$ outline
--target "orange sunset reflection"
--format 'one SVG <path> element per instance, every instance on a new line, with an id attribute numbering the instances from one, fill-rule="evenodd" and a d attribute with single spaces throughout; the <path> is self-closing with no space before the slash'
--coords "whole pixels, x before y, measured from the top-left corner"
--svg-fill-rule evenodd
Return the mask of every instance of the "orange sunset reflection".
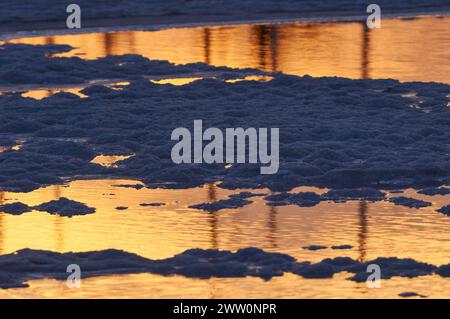
<path id="1" fill-rule="evenodd" d="M 7 41 L 11 43 L 46 44 L 69 44 L 77 49 L 57 56 L 79 56 L 86 59 L 93 59 L 112 54 L 139 54 L 153 59 L 166 60 L 178 64 L 202 62 L 217 66 L 226 66 L 238 68 L 258 68 L 268 71 L 278 71 L 291 74 L 317 76 L 336 76 L 352 78 L 394 78 L 403 81 L 437 81 L 450 83 L 450 40 L 449 33 L 450 17 L 425 17 L 414 19 L 384 19 L 381 29 L 368 30 L 363 23 L 303 23 L 264 25 L 244 25 L 185 28 L 156 31 L 127 31 L 25 38 Z"/>

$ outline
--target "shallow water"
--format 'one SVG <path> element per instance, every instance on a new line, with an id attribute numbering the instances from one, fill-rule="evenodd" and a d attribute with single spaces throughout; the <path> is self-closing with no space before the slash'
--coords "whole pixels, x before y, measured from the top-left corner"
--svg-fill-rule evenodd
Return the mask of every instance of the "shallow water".
<path id="1" fill-rule="evenodd" d="M 19 201 L 32 206 L 63 197 L 81 202 L 98 210 L 95 214 L 67 218 L 35 211 L 19 216 L 0 213 L 0 254 L 10 253 L 24 248 L 43 249 L 61 252 L 74 251 L 87 251 L 116 248 L 154 259 L 167 258 L 191 248 L 234 250 L 251 246 L 291 255 L 299 260 L 318 261 L 328 257 L 346 256 L 365 261 L 382 256 L 409 258 L 438 265 L 450 263 L 450 218 L 434 211 L 450 202 L 450 196 L 419 196 L 412 190 L 406 190 L 405 195 L 432 202 L 433 206 L 421 209 L 412 209 L 385 202 L 352 201 L 344 203 L 323 202 L 311 209 L 294 206 L 270 207 L 259 197 L 251 198 L 254 203 L 239 209 L 225 209 L 213 214 L 187 207 L 191 205 L 223 199 L 242 190 L 232 191 L 222 189 L 216 185 L 206 185 L 200 188 L 177 190 L 123 188 L 119 184 L 139 184 L 139 181 L 119 180 L 78 180 L 63 186 L 51 186 L 28 193 L 0 193 L 0 204 Z M 404 81 L 437 81 L 450 83 L 450 18 L 425 17 L 411 20 L 385 19 L 380 30 L 368 30 L 360 23 L 285 24 L 224 26 L 164 30 L 151 32 L 134 31 L 41 37 L 17 39 L 8 42 L 39 44 L 54 43 L 69 44 L 78 48 L 61 56 L 77 55 L 89 59 L 115 54 L 131 53 L 178 63 L 202 62 L 240 68 L 249 67 L 300 75 L 325 76 L 340 76 L 354 78 L 394 78 Z M 30 282 L 31 288 L 0 290 L 0 297 L 67 297 L 236 298 L 243 297 L 276 298 L 285 297 L 292 298 L 345 297 L 362 298 L 397 297 L 400 292 L 413 291 L 431 297 L 448 297 L 449 280 L 434 275 L 411 279 L 399 278 L 383 281 L 381 289 L 368 289 L 365 285 L 346 280 L 349 274 L 338 274 L 332 279 L 317 280 L 305 279 L 289 274 L 267 281 L 256 278 L 219 279 L 203 280 L 142 274 L 138 275 L 118 275 L 84 279 L 81 289 L 67 289 L 65 282 L 44 279 Z M 311 251 L 301 248 L 310 245 L 352 245 L 353 249 Z M 126 156 L 99 156 L 93 161 L 97 164 L 112 167 Z M 30 97 L 43 98 L 61 90 L 40 88 L 23 94 Z M 154 79 L 154 83 L 182 85 L 199 78 L 181 78 L 174 79 Z M 295 190 L 323 193 L 324 189 L 303 187 Z M 166 205 L 142 207 L 141 203 L 161 203 Z M 78 94 L 82 87 L 63 89 Z M 116 210 L 120 206 L 126 206 L 127 210 Z M 120 82 L 113 85 L 128 85 Z"/>
<path id="2" fill-rule="evenodd" d="M 214 213 L 188 208 L 190 205 L 223 199 L 242 190 L 230 191 L 211 184 L 200 188 L 177 190 L 121 188 L 117 185 L 135 185 L 141 183 L 130 180 L 78 180 L 63 186 L 51 186 L 28 193 L 1 193 L 0 203 L 22 202 L 31 206 L 62 197 L 82 202 L 98 210 L 95 214 L 67 218 L 36 211 L 19 216 L 0 214 L 0 254 L 10 253 L 23 248 L 43 249 L 61 252 L 101 250 L 111 248 L 120 249 L 154 259 L 167 258 L 191 248 L 236 250 L 254 245 L 268 251 L 288 253 L 301 261 L 318 261 L 328 257 L 346 256 L 365 261 L 381 256 L 396 256 L 400 258 L 410 258 L 438 265 L 450 263 L 450 218 L 434 211 L 450 201 L 450 196 L 430 196 L 418 195 L 411 189 L 404 194 L 433 202 L 433 206 L 421 209 L 412 209 L 385 202 L 352 201 L 345 203 L 324 202 L 312 208 L 302 208 L 297 206 L 269 207 L 261 197 L 252 197 L 254 203 L 239 209 L 225 209 Z M 67 289 L 64 282 L 52 280 L 31 281 L 31 288 L 0 291 L 0 297 L 16 296 L 51 297 L 65 296 L 78 297 L 210 297 L 340 297 L 396 297 L 399 292 L 410 291 L 414 286 L 418 293 L 439 297 L 445 295 L 444 288 L 450 286 L 450 281 L 436 276 L 429 276 L 429 281 L 422 278 L 385 280 L 383 289 L 369 289 L 364 285 L 345 280 L 349 274 L 339 274 L 332 279 L 308 280 L 287 274 L 267 282 L 253 278 L 197 280 L 177 276 L 168 278 L 152 275 L 117 275 L 83 280 L 83 289 Z M 311 245 L 352 245 L 353 249 L 310 251 L 302 248 Z M 325 189 L 302 187 L 294 190 L 322 193 Z M 142 203 L 166 203 L 161 206 L 141 206 Z M 261 193 L 269 194 L 268 190 L 257 190 Z M 126 206 L 126 210 L 116 210 L 120 206 Z M 182 291 L 181 286 L 190 287 Z"/>
<path id="3" fill-rule="evenodd" d="M 58 56 L 79 56 L 88 60 L 113 54 L 139 54 L 153 59 L 166 60 L 179 64 L 202 62 L 217 66 L 226 66 L 240 68 L 259 68 L 264 70 L 299 75 L 348 77 L 357 79 L 364 78 L 393 78 L 403 81 L 433 81 L 450 83 L 450 16 L 442 17 L 424 17 L 413 19 L 382 19 L 382 29 L 367 29 L 364 23 L 353 22 L 301 23 L 258 25 L 237 25 L 171 29 L 158 31 L 131 31 L 25 38 L 6 41 L 10 43 L 48 44 L 70 44 L 78 49 Z"/>

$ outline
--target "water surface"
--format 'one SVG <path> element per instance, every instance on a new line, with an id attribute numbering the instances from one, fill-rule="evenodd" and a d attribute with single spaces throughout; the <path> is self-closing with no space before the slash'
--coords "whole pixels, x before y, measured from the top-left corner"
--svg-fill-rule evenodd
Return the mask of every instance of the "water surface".
<path id="1" fill-rule="evenodd" d="M 302 261 L 316 262 L 329 257 L 347 256 L 364 262 L 380 256 L 410 258 L 438 265 L 450 263 L 450 218 L 435 211 L 450 201 L 450 196 L 431 196 L 418 195 L 412 190 L 390 196 L 406 195 L 431 201 L 433 206 L 421 209 L 412 209 L 385 202 L 352 201 L 345 203 L 323 202 L 312 208 L 293 206 L 271 207 L 260 197 L 251 198 L 254 203 L 239 209 L 225 209 L 215 213 L 189 208 L 190 205 L 219 200 L 244 190 L 225 190 L 214 184 L 192 189 L 173 190 L 119 187 L 125 185 L 137 185 L 140 181 L 126 180 L 78 180 L 63 186 L 50 186 L 28 193 L 0 192 L 0 204 L 19 201 L 32 206 L 63 197 L 82 202 L 97 209 L 95 214 L 67 218 L 36 211 L 17 216 L 0 213 L 0 254 L 10 253 L 24 248 L 43 249 L 61 252 L 102 250 L 111 248 L 120 249 L 154 259 L 167 258 L 191 248 L 233 250 L 253 246 L 269 251 L 287 253 Z M 410 283 L 426 295 L 442 296 L 450 281 L 436 276 L 429 276 L 429 281 L 420 278 L 383 281 L 386 286 L 381 290 L 369 289 L 364 285 L 345 280 L 350 274 L 339 274 L 332 279 L 318 280 L 307 280 L 288 274 L 268 282 L 253 278 L 221 279 L 215 278 L 207 280 L 189 279 L 178 276 L 166 277 L 145 274 L 135 275 L 108 276 L 83 280 L 83 289 L 68 289 L 63 281 L 47 280 L 31 281 L 31 288 L 24 289 L 0 290 L 0 297 L 13 296 L 57 297 L 61 296 L 82 297 L 187 297 L 336 297 L 343 296 L 363 298 L 382 297 L 396 297 L 401 287 Z M 353 249 L 309 251 L 303 248 L 310 245 L 352 245 Z M 327 190 L 301 186 L 293 191 L 311 191 L 322 193 Z M 140 206 L 144 203 L 165 203 L 161 206 Z M 256 192 L 270 194 L 267 189 Z M 126 206 L 126 210 L 116 210 L 120 206 Z"/>
<path id="2" fill-rule="evenodd" d="M 312 208 L 293 206 L 271 207 L 260 197 L 252 198 L 253 203 L 240 209 L 226 209 L 213 213 L 192 209 L 187 206 L 223 199 L 242 190 L 228 191 L 214 184 L 192 189 L 173 190 L 117 187 L 122 184 L 139 184 L 139 181 L 119 180 L 77 180 L 62 186 L 50 186 L 28 193 L 0 192 L 0 204 L 20 201 L 32 206 L 63 197 L 79 201 L 98 210 L 95 214 L 67 218 L 35 211 L 19 216 L 0 213 L 0 254 L 10 253 L 24 248 L 43 249 L 61 252 L 74 251 L 87 251 L 116 248 L 154 259 L 167 258 L 191 248 L 235 250 L 253 245 L 269 251 L 287 253 L 300 260 L 318 261 L 328 257 L 346 256 L 365 261 L 380 257 L 412 258 L 437 265 L 450 263 L 450 218 L 435 211 L 450 202 L 450 196 L 425 196 L 406 189 L 405 195 L 432 202 L 433 206 L 421 209 L 412 209 L 385 202 L 350 201 L 345 203 L 323 202 Z M 345 77 L 357 79 L 368 78 L 393 78 L 403 81 L 434 81 L 450 83 L 450 17 L 426 17 L 414 19 L 384 19 L 381 29 L 369 30 L 361 23 L 305 23 L 221 26 L 173 29 L 157 31 L 127 31 L 14 39 L 8 42 L 38 44 L 70 44 L 77 49 L 58 56 L 78 56 L 85 59 L 93 59 L 113 54 L 140 54 L 152 59 L 167 60 L 179 64 L 202 62 L 217 66 L 258 68 L 267 71 L 300 75 Z M 396 297 L 400 292 L 413 291 L 431 297 L 448 297 L 450 281 L 433 275 L 411 279 L 399 278 L 383 281 L 383 289 L 368 289 L 365 284 L 344 280 L 349 274 L 338 274 L 333 279 L 308 280 L 289 274 L 267 281 L 256 278 L 218 279 L 203 280 L 142 274 L 109 276 L 82 280 L 82 289 L 68 289 L 64 282 L 44 279 L 30 282 L 31 288 L 0 290 L 0 297 L 45 297 L 224 298 L 325 298 L 346 297 L 361 298 Z M 353 249 L 311 251 L 301 248 L 310 245 L 351 245 Z M 113 167 L 127 156 L 102 156 L 95 158 L 96 164 Z M 41 88 L 23 94 L 30 97 L 43 98 L 61 90 Z M 181 78 L 175 79 L 154 79 L 154 83 L 183 85 L 199 78 Z M 323 193 L 325 189 L 302 187 L 295 190 Z M 78 95 L 82 87 L 62 89 Z M 166 203 L 161 206 L 140 206 L 144 203 Z M 126 210 L 116 210 L 120 206 L 126 206 Z M 264 193 L 270 194 L 269 190 L 257 190 Z"/>
<path id="3" fill-rule="evenodd" d="M 70 44 L 78 49 L 58 56 L 77 56 L 88 59 L 93 59 L 109 55 L 128 54 L 139 54 L 153 59 L 166 60 L 179 64 L 203 62 L 216 66 L 226 66 L 238 68 L 257 68 L 267 71 L 299 75 L 348 77 L 356 79 L 367 78 L 393 78 L 403 81 L 433 81 L 450 83 L 450 16 L 436 17 L 431 16 L 412 19 L 383 19 L 381 29 L 368 29 L 364 23 L 353 22 L 302 23 L 255 25 L 236 25 L 170 29 L 157 31 L 126 31 L 25 38 L 6 41 L 12 43 L 49 44 Z"/>

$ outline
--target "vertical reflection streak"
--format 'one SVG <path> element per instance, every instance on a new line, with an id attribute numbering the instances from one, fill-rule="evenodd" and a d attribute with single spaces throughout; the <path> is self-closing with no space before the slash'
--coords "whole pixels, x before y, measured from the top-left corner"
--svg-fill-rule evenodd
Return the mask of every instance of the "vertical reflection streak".
<path id="1" fill-rule="evenodd" d="M 0 41 L 0 44 L 8 43 L 45 44 L 68 44 L 78 49 L 54 55 L 68 57 L 79 54 L 88 59 L 100 58 L 110 54 L 120 54 L 133 53 L 157 60 L 167 60 L 176 64 L 203 62 L 217 66 L 227 66 L 235 68 L 259 68 L 262 64 L 265 71 L 275 71 L 302 76 L 306 74 L 316 77 L 327 76 L 335 76 L 355 79 L 366 78 L 393 78 L 401 81 L 442 82 L 449 83 L 448 70 L 449 50 L 446 50 L 450 41 L 447 26 L 450 18 L 423 17 L 412 20 L 386 19 L 383 29 L 369 30 L 365 23 L 355 22 L 303 23 L 268 25 L 239 25 L 186 28 L 152 31 L 119 31 L 106 34 L 101 32 L 88 34 L 62 35 L 48 37 L 31 37 Z M 427 34 L 426 41 L 420 46 L 418 34 Z M 424 53 L 424 47 L 434 48 Z"/>
<path id="2" fill-rule="evenodd" d="M 210 217 L 209 222 L 210 220 L 211 236 L 211 248 L 214 249 L 218 249 L 217 226 L 218 222 L 217 218 L 216 213 L 212 212 L 210 212 Z M 217 192 L 216 185 L 214 184 L 208 184 L 207 187 L 207 198 L 208 202 L 213 202 L 217 200 Z M 211 299 L 215 299 L 216 297 L 216 292 L 215 294 L 216 288 L 213 277 L 209 279 L 210 289 L 210 294 L 209 298 Z"/>
<path id="3" fill-rule="evenodd" d="M 278 66 L 278 27 L 279 26 L 275 25 L 271 27 L 270 34 L 270 47 L 272 62 L 271 60 L 272 66 L 271 72 L 277 72 Z"/>
<path id="4" fill-rule="evenodd" d="M 209 218 L 211 233 L 211 248 L 214 249 L 218 249 L 218 221 L 217 216 L 215 212 L 210 212 L 209 214 Z M 209 202 L 213 202 L 217 200 L 217 194 L 216 185 L 214 184 L 208 184 L 207 187 L 207 197 Z"/>
<path id="5" fill-rule="evenodd" d="M 113 49 L 115 46 L 115 42 L 114 44 L 113 37 L 114 35 L 111 33 L 104 33 L 104 46 L 105 56 L 112 55 L 113 53 Z"/>
<path id="6" fill-rule="evenodd" d="M 203 34 L 204 42 L 204 61 L 206 64 L 210 64 L 211 60 L 211 32 L 209 28 L 205 26 Z"/>
<path id="7" fill-rule="evenodd" d="M 368 206 L 366 201 L 361 201 L 359 205 L 359 225 L 358 242 L 359 248 L 358 246 L 359 254 L 358 260 L 362 262 L 365 262 L 366 257 L 367 253 L 367 244 L 368 222 L 367 218 L 368 210 Z"/>
<path id="8" fill-rule="evenodd" d="M 268 227 L 269 229 L 268 238 L 271 248 L 276 248 L 278 247 L 277 242 L 277 236 L 276 236 L 278 228 L 277 222 L 277 218 L 278 212 L 276 207 L 274 206 L 269 206 L 269 210 Z"/>
<path id="9" fill-rule="evenodd" d="M 370 42 L 370 30 L 365 22 L 363 22 L 362 25 L 362 46 L 361 55 L 362 53 L 361 62 L 361 77 L 362 79 L 366 79 L 370 78 L 370 69 L 369 71 L 370 64 L 369 60 Z"/>
<path id="10" fill-rule="evenodd" d="M 63 251 L 64 243 L 64 236 L 63 217 L 56 215 L 54 217 L 55 237 L 55 243 L 56 251 Z M 61 190 L 61 186 L 57 185 L 55 185 L 54 192 L 54 199 L 57 200 L 62 197 L 61 196 L 62 194 Z"/>
<path id="11" fill-rule="evenodd" d="M 255 52 L 257 55 L 258 67 L 262 69 L 262 70 L 266 70 L 265 55 L 265 38 L 264 40 L 265 32 L 265 26 L 257 25 L 253 27 L 257 36 L 257 51 Z"/>

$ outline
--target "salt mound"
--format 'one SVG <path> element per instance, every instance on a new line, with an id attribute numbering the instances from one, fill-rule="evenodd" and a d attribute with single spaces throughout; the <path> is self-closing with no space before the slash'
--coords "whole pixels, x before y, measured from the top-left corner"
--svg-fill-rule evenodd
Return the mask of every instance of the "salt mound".
<path id="1" fill-rule="evenodd" d="M 51 214 L 55 214 L 66 217 L 72 217 L 76 215 L 83 215 L 90 214 L 94 213 L 97 209 L 89 207 L 82 203 L 78 202 L 62 197 L 62 198 L 45 203 L 34 207 L 34 209 L 41 211 L 45 211 Z"/>
<path id="2" fill-rule="evenodd" d="M 394 197 L 389 199 L 389 201 L 395 204 L 395 205 L 404 206 L 411 208 L 420 208 L 427 207 L 432 205 L 432 203 L 412 198 L 404 197 Z"/>
<path id="3" fill-rule="evenodd" d="M 450 193 L 450 188 L 446 187 L 429 187 L 431 188 L 426 188 L 417 192 L 420 194 L 422 194 L 430 196 L 439 195 L 449 195 Z"/>
<path id="4" fill-rule="evenodd" d="M 445 206 L 438 210 L 438 212 L 442 213 L 448 216 L 450 216 L 450 205 L 446 205 L 448 206 Z"/>
<path id="5" fill-rule="evenodd" d="M 199 209 L 204 210 L 210 212 L 215 212 L 224 209 L 228 209 L 239 208 L 252 203 L 252 201 L 251 201 L 237 197 L 232 197 L 229 199 L 216 201 L 211 203 L 205 203 L 193 205 L 189 206 L 189 208 Z"/>
<path id="6" fill-rule="evenodd" d="M 30 79 L 18 77 L 13 80 L 22 85 L 31 81 L 56 82 L 89 80 L 93 77 L 114 78 L 128 78 L 131 84 L 120 90 L 106 90 L 95 87 L 83 99 L 54 96 L 40 100 L 24 98 L 17 94 L 0 96 L 0 133 L 21 134 L 26 141 L 20 150 L 0 153 L 0 190 L 29 191 L 45 185 L 61 182 L 62 178 L 74 179 L 80 176 L 117 177 L 141 180 L 146 187 L 181 188 L 194 187 L 221 181 L 220 187 L 229 189 L 248 188 L 267 188 L 277 192 L 287 192 L 298 186 L 314 186 L 332 189 L 325 196 L 299 195 L 274 205 L 290 203 L 302 206 L 312 206 L 322 200 L 342 201 L 355 199 L 368 200 L 383 200 L 385 195 L 379 189 L 427 188 L 450 184 L 450 144 L 450 110 L 447 105 L 450 85 L 435 83 L 403 83 L 393 80 L 362 80 L 302 77 L 272 74 L 273 80 L 267 82 L 245 81 L 229 83 L 219 79 L 199 80 L 183 86 L 152 84 L 143 77 L 149 74 L 178 74 L 206 68 L 239 76 L 245 71 L 196 65 L 181 66 L 159 61 L 152 61 L 136 55 L 112 56 L 102 59 L 85 61 L 80 59 L 51 57 L 47 53 L 70 49 L 64 46 L 27 46 L 10 44 L 1 46 L 0 55 L 0 73 L 23 68 Z M 233 127 L 280 127 L 280 169 L 275 175 L 259 175 L 259 164 L 239 164 L 226 168 L 221 164 L 174 164 L 171 159 L 171 130 L 180 127 L 192 128 L 194 119 L 202 119 L 204 126 L 222 129 Z M 136 154 L 118 168 L 107 168 L 90 163 L 92 157 L 100 154 Z M 427 109 L 411 108 L 410 99 L 400 96 L 404 92 L 415 92 L 422 100 Z M 10 77 L 4 76 L 1 81 L 8 82 Z M 400 122 L 403 130 L 397 129 Z M 235 200 L 240 206 L 243 201 Z"/>
<path id="7" fill-rule="evenodd" d="M 317 263 L 301 262 L 286 254 L 270 252 L 266 252 L 257 248 L 249 247 L 234 252 L 215 250 L 191 249 L 167 259 L 157 260 L 146 259 L 137 255 L 114 249 L 99 251 L 75 253 L 71 252 L 62 253 L 40 250 L 23 249 L 12 254 L 0 255 L 0 288 L 27 287 L 26 281 L 31 279 L 52 278 L 63 280 L 67 278 L 66 268 L 70 264 L 78 264 L 82 270 L 83 278 L 103 275 L 149 273 L 163 275 L 180 275 L 193 278 L 230 277 L 236 278 L 249 276 L 262 278 L 268 280 L 275 276 L 281 276 L 285 273 L 292 273 L 307 278 L 330 278 L 335 274 L 341 272 L 349 272 L 355 274 L 349 279 L 359 282 L 366 281 L 370 273 L 366 272 L 368 264 L 378 264 L 382 270 L 381 274 L 383 279 L 387 279 L 397 276 L 411 278 L 435 273 L 443 277 L 450 276 L 450 265 L 443 265 L 439 267 L 410 259 L 388 258 L 379 258 L 363 263 L 359 262 L 348 257 L 327 258 Z"/>
<path id="8" fill-rule="evenodd" d="M 8 214 L 19 215 L 28 212 L 32 210 L 32 207 L 30 207 L 27 205 L 19 202 L 15 202 L 15 203 L 0 205 L 0 211 Z"/>

